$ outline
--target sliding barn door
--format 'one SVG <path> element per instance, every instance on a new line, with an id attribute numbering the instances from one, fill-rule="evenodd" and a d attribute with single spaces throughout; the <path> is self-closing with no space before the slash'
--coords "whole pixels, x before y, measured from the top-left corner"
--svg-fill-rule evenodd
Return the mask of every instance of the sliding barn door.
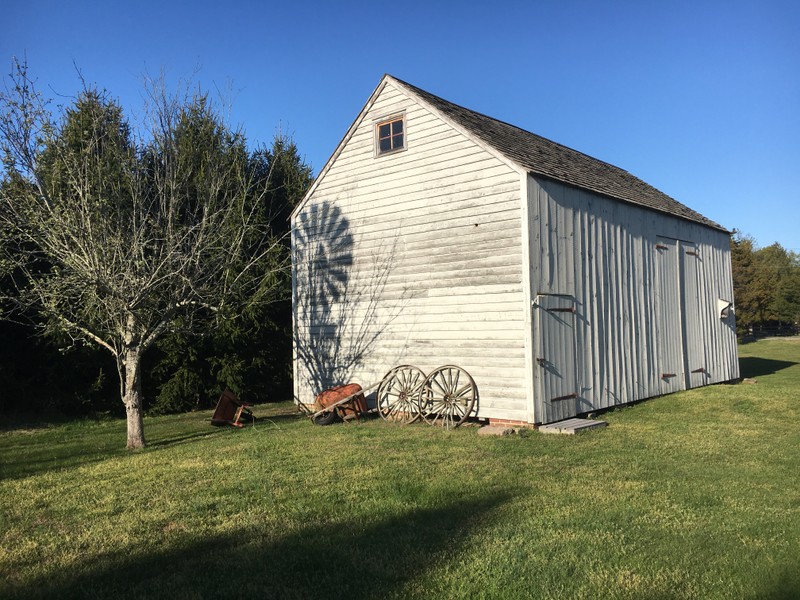
<path id="1" fill-rule="evenodd" d="M 680 280 L 680 248 L 677 240 L 659 238 L 656 247 L 657 273 L 658 281 L 656 297 L 656 334 L 658 342 L 658 375 L 661 381 L 661 392 L 668 393 L 685 389 L 684 366 L 683 320 L 682 318 Z"/>
<path id="2" fill-rule="evenodd" d="M 699 287 L 702 262 L 697 246 L 688 242 L 679 242 L 681 250 L 681 268 L 682 304 L 684 329 L 685 384 L 687 389 L 704 385 L 706 381 L 705 338 L 700 310 L 700 294 Z"/>
<path id="3" fill-rule="evenodd" d="M 696 244 L 667 238 L 658 238 L 656 249 L 657 286 L 656 291 L 656 331 L 658 351 L 658 368 L 662 391 L 666 393 L 699 386 L 705 384 L 705 354 L 699 288 L 699 281 L 702 271 L 702 261 Z"/>
<path id="4" fill-rule="evenodd" d="M 577 414 L 577 379 L 576 358 L 575 301 L 571 296 L 548 295 L 538 295 L 534 304 L 535 316 L 535 361 L 534 365 L 537 396 L 535 412 L 538 422 L 549 423 L 572 417 Z"/>

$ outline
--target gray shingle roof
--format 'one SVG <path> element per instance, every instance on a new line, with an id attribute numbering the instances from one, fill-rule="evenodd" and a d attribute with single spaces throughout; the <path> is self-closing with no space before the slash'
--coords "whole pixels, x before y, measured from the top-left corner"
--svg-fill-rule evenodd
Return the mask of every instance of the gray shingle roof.
<path id="1" fill-rule="evenodd" d="M 392 78 L 408 89 L 472 134 L 532 174 L 542 176 L 620 200 L 679 217 L 727 232 L 726 229 L 622 169 L 517 127 L 452 103 L 396 78 Z"/>

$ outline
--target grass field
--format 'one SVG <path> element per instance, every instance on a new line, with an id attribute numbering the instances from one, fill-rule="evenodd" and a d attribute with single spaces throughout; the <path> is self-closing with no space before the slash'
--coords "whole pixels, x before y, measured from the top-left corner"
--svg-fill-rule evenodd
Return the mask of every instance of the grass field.
<path id="1" fill-rule="evenodd" d="M 604 414 L 610 427 L 576 436 L 550 436 L 538 433 L 500 438 L 477 437 L 475 427 L 448 432 L 422 425 L 390 426 L 378 420 L 321 428 L 293 415 L 290 404 L 257 407 L 258 423 L 241 430 L 211 428 L 208 412 L 146 419 L 147 450 L 126 453 L 124 423 L 88 421 L 0 432 L 0 598 L 220 598 L 800 598 L 800 339 L 762 340 L 740 348 L 743 373 L 759 383 L 714 386 L 659 398 Z"/>

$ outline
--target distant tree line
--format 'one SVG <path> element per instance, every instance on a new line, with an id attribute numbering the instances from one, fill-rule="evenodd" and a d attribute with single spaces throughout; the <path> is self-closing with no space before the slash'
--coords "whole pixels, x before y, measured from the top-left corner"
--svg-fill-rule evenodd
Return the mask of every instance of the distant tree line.
<path id="1" fill-rule="evenodd" d="M 800 253 L 787 250 L 777 243 L 759 249 L 752 237 L 736 231 L 731 240 L 731 251 L 737 330 L 740 337 L 763 334 L 800 334 Z"/>
<path id="2" fill-rule="evenodd" d="M 119 105 L 105 92 L 86 85 L 73 101 L 53 114 L 27 74 L 27 66 L 17 64 L 0 95 L 0 146 L 3 156 L 0 198 L 0 411 L 128 414 L 130 447 L 142 446 L 145 438 L 131 439 L 131 414 L 174 412 L 211 405 L 226 386 L 250 401 L 282 400 L 291 394 L 291 328 L 289 214 L 309 186 L 313 175 L 290 138 L 278 134 L 270 146 L 250 148 L 243 133 L 230 127 L 204 91 L 168 94 L 163 81 L 149 83 L 147 121 L 130 125 Z"/>

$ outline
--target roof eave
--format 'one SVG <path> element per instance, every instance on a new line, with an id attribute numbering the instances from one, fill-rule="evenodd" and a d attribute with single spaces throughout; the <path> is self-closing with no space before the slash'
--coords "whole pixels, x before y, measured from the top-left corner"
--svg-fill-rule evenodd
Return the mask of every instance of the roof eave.
<path id="1" fill-rule="evenodd" d="M 499 149 L 483 140 L 468 129 L 464 127 L 438 108 L 419 95 L 404 82 L 395 78 L 390 75 L 385 76 L 394 83 L 401 90 L 456 130 L 482 149 L 522 175 L 526 174 L 526 168 L 518 161 L 504 153 Z"/>
<path id="2" fill-rule="evenodd" d="M 291 213 L 289 219 L 292 220 L 300 211 L 317 188 L 319 184 L 343 150 L 345 146 L 375 101 L 377 97 L 391 78 L 388 74 L 384 74 L 381 80 L 372 93 L 336 147 L 334 151 L 323 166 L 316 178 L 306 193 Z"/>
<path id="3" fill-rule="evenodd" d="M 550 180 L 570 187 L 588 192 L 618 202 L 620 202 L 646 210 L 680 219 L 687 222 L 699 225 L 722 232 L 729 235 L 733 235 L 733 232 L 728 230 L 722 226 L 704 216 L 705 222 L 682 215 L 659 209 L 655 207 L 646 205 L 596 190 L 586 186 L 582 186 L 569 181 L 558 178 L 548 174 L 539 173 L 532 170 L 528 170 L 528 175 L 535 178 L 541 178 Z"/>

